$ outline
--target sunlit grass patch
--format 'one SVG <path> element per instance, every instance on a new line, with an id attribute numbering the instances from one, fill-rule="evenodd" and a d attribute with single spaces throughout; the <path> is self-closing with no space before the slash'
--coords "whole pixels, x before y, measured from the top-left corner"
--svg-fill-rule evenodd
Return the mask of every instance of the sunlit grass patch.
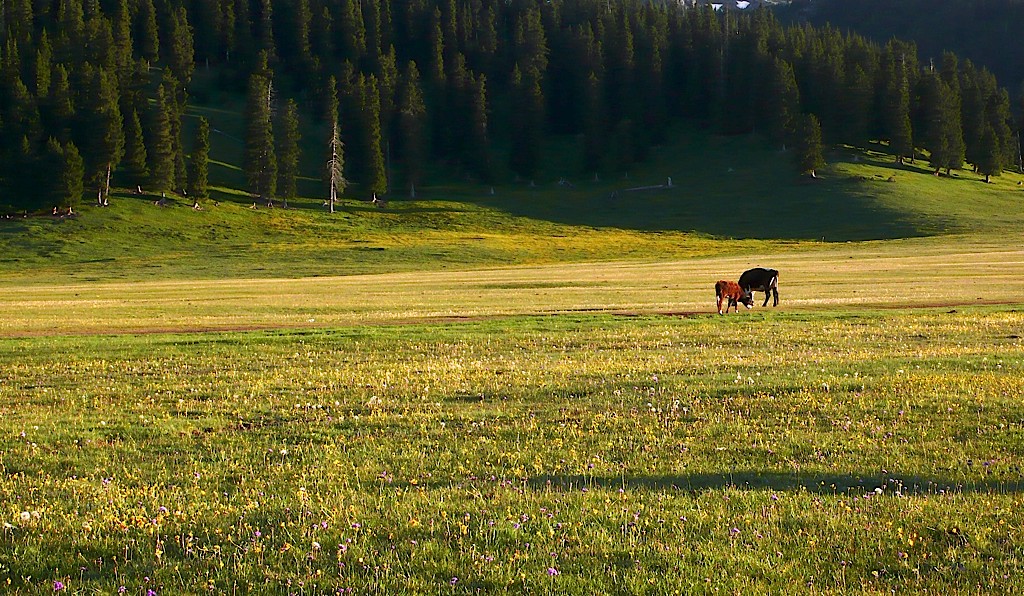
<path id="1" fill-rule="evenodd" d="M 57 581 L 74 591 L 160 593 L 249 591 L 331 593 L 350 588 L 360 593 L 513 591 L 598 592 L 962 591 L 1013 592 L 1020 587 L 1022 508 L 1021 447 L 1024 436 L 1024 346 L 1018 336 L 1024 315 L 1006 307 L 905 312 L 780 313 L 768 318 L 587 315 L 497 318 L 459 323 L 233 333 L 90 337 L 44 337 L 0 340 L 0 521 L 0 577 L 14 594 L 49 593 Z"/>

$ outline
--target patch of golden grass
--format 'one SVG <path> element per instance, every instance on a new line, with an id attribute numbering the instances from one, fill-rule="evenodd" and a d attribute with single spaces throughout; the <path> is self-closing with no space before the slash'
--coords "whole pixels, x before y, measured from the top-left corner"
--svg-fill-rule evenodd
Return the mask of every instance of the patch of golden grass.
<path id="1" fill-rule="evenodd" d="M 0 336 L 7 336 L 316 327 L 410 322 L 443 319 L 587 312 L 653 313 L 713 313 L 713 284 L 717 279 L 736 278 L 747 267 L 762 265 L 780 269 L 780 309 L 787 311 L 843 308 L 947 306 L 1020 302 L 1024 292 L 1024 279 L 1018 274 L 1024 264 L 1024 251 L 1013 246 L 1014 239 L 963 238 L 944 241 L 924 240 L 839 245 L 759 256 L 732 256 L 646 262 L 621 261 L 538 266 L 289 279 L 249 279 L 9 285 L 0 297 Z"/>

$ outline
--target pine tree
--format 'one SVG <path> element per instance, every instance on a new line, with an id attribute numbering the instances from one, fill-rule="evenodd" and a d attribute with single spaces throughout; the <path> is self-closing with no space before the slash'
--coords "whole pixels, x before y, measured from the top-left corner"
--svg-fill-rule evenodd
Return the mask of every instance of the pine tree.
<path id="1" fill-rule="evenodd" d="M 912 157 L 914 150 L 912 129 L 910 115 L 910 90 L 906 62 L 905 58 L 901 57 L 899 62 L 895 62 L 891 65 L 892 69 L 884 94 L 882 120 L 883 136 L 889 140 L 890 151 L 895 154 L 897 163 L 902 164 L 907 156 Z"/>
<path id="2" fill-rule="evenodd" d="M 86 110 L 88 126 L 83 132 L 84 139 L 87 175 L 98 192 L 98 201 L 105 203 L 110 192 L 111 175 L 123 156 L 124 144 L 123 120 L 118 103 L 117 83 L 116 75 L 101 67 L 95 70 L 91 76 L 90 91 L 91 101 Z"/>
<path id="3" fill-rule="evenodd" d="M 986 121 L 993 131 L 1000 154 L 1001 168 L 1011 165 L 1015 160 L 1014 156 L 1018 155 L 1016 141 L 1011 125 L 1013 118 L 1011 113 L 1009 95 L 1006 89 L 993 89 L 987 100 L 985 109 Z"/>
<path id="4" fill-rule="evenodd" d="M 49 205 L 62 206 L 68 198 L 64 195 L 61 183 L 61 172 L 64 162 L 64 154 L 62 146 L 57 139 L 50 137 L 45 146 L 42 154 L 38 159 L 38 166 L 48 173 L 46 177 L 41 176 L 34 184 L 36 193 L 40 196 L 40 205 Z"/>
<path id="5" fill-rule="evenodd" d="M 367 77 L 360 75 L 357 84 L 361 108 L 359 116 L 361 121 L 357 125 L 359 133 L 356 148 L 361 154 L 359 162 L 361 167 L 354 177 L 373 195 L 383 195 L 388 189 L 387 176 L 382 146 L 379 97 L 376 79 L 373 75 Z"/>
<path id="6" fill-rule="evenodd" d="M 864 70 L 858 65 L 854 65 L 846 70 L 842 100 L 843 98 L 844 114 L 841 127 L 843 141 L 853 146 L 862 147 L 868 142 L 870 121 L 872 116 L 872 105 L 874 94 L 872 80 Z"/>
<path id="7" fill-rule="evenodd" d="M 965 145 L 963 136 L 962 115 L 962 99 L 959 76 L 959 59 L 950 52 L 944 52 L 941 69 L 939 75 L 942 81 L 944 88 L 942 109 L 943 113 L 942 124 L 943 144 L 946 149 L 943 155 L 943 165 L 948 176 L 953 169 L 961 169 L 965 158 Z"/>
<path id="8" fill-rule="evenodd" d="M 26 136 L 22 136 L 18 141 L 7 138 L 0 139 L 4 146 L 5 160 L 0 166 L 6 170 L 6 189 L 11 195 L 6 198 L 15 206 L 29 210 L 34 210 L 49 207 L 44 201 L 50 198 L 44 193 L 39 193 L 38 189 L 46 183 L 48 176 L 44 176 L 42 171 L 35 167 L 41 159 L 45 159 L 45 153 L 40 154 Z"/>
<path id="9" fill-rule="evenodd" d="M 799 116 L 800 103 L 799 92 L 794 72 L 790 63 L 777 56 L 772 63 L 762 117 L 765 121 L 765 127 L 769 141 L 777 147 L 785 147 L 788 140 L 794 131 L 796 121 Z"/>
<path id="10" fill-rule="evenodd" d="M 73 0 L 59 3 L 57 18 L 59 35 L 56 40 L 55 47 L 60 62 L 68 62 L 79 63 L 81 59 L 81 51 L 83 43 L 84 19 L 83 9 L 80 0 Z"/>
<path id="11" fill-rule="evenodd" d="M 131 30 L 131 15 L 128 0 L 118 0 L 112 19 L 112 28 L 114 60 L 119 76 L 123 80 L 127 80 L 129 72 L 133 64 L 133 42 Z"/>
<path id="12" fill-rule="evenodd" d="M 52 79 L 53 59 L 48 33 L 44 30 L 41 35 L 34 64 L 34 91 L 36 97 L 42 99 L 49 95 L 49 87 Z"/>
<path id="13" fill-rule="evenodd" d="M 224 11 L 222 5 L 226 2 L 218 1 L 194 2 L 189 6 L 189 20 L 192 30 L 195 60 L 197 65 L 204 63 L 209 66 L 211 60 L 219 60 L 221 55 L 221 42 L 224 29 L 223 16 Z"/>
<path id="14" fill-rule="evenodd" d="M 668 119 L 665 95 L 665 70 L 663 60 L 663 46 L 668 42 L 660 37 L 661 33 L 657 19 L 645 10 L 645 16 L 656 22 L 648 23 L 641 27 L 642 35 L 637 40 L 637 71 L 635 77 L 642 106 L 639 110 L 644 129 L 641 152 L 645 159 L 649 145 L 662 143 L 665 139 Z"/>
<path id="15" fill-rule="evenodd" d="M 256 5 L 257 13 L 253 20 L 253 24 L 256 29 L 256 38 L 260 52 L 265 52 L 271 64 L 276 64 L 278 58 L 273 33 L 273 6 L 270 0 L 257 0 Z"/>
<path id="16" fill-rule="evenodd" d="M 366 53 L 363 61 L 366 71 L 380 75 L 381 59 L 385 49 L 382 43 L 381 18 L 380 4 L 378 0 L 363 1 L 362 8 L 366 41 Z"/>
<path id="17" fill-rule="evenodd" d="M 160 46 L 156 16 L 156 10 L 152 0 L 138 0 L 135 16 L 134 39 L 137 52 L 144 58 L 154 63 L 159 57 Z"/>
<path id="18" fill-rule="evenodd" d="M 334 213 L 339 194 L 344 193 L 348 183 L 344 176 L 344 147 L 340 134 L 340 126 L 336 115 L 332 125 L 332 133 L 329 145 L 329 158 L 327 162 L 327 166 L 329 185 L 329 213 Z"/>
<path id="19" fill-rule="evenodd" d="M 166 61 L 175 78 L 186 87 L 190 81 L 194 70 L 194 42 L 191 28 L 188 21 L 187 12 L 184 6 L 180 6 L 170 16 L 170 27 L 166 50 Z"/>
<path id="20" fill-rule="evenodd" d="M 399 77 L 395 47 L 389 47 L 387 51 L 381 56 L 376 74 L 378 78 L 378 92 L 381 109 L 381 116 L 382 138 L 387 139 L 392 138 L 392 129 L 396 114 L 396 96 Z"/>
<path id="21" fill-rule="evenodd" d="M 149 171 L 147 165 L 147 155 L 141 122 L 137 111 L 132 107 L 125 118 L 125 149 L 122 164 L 123 177 L 124 181 L 131 186 L 140 186 L 148 182 Z"/>
<path id="22" fill-rule="evenodd" d="M 251 76 L 244 117 L 245 125 L 245 148 L 243 168 L 246 178 L 249 192 L 269 205 L 274 194 L 277 175 L 277 166 L 272 125 L 272 82 L 257 72 Z"/>
<path id="23" fill-rule="evenodd" d="M 406 180 L 410 187 L 410 195 L 415 198 L 415 186 L 421 182 L 424 163 L 424 154 L 426 109 L 420 84 L 420 76 L 415 62 L 409 62 L 400 83 L 398 94 L 398 104 L 399 152 L 404 168 Z"/>
<path id="24" fill-rule="evenodd" d="M 95 66 L 101 67 L 116 74 L 117 70 L 113 33 L 110 21 L 96 13 L 86 20 L 83 32 L 83 41 L 79 53 L 83 60 Z"/>
<path id="25" fill-rule="evenodd" d="M 510 123 L 512 130 L 510 164 L 512 170 L 518 175 L 528 179 L 535 176 L 541 161 L 544 119 L 544 102 L 540 84 L 540 73 L 533 70 L 522 72 L 517 64 L 513 71 L 510 87 L 512 106 L 511 114 L 514 121 Z"/>
<path id="26" fill-rule="evenodd" d="M 930 164 L 936 175 L 944 168 L 948 176 L 952 169 L 961 169 L 964 157 L 964 148 L 961 125 L 959 92 L 945 82 L 937 72 L 929 71 L 921 79 L 921 87 L 919 95 L 919 103 L 923 122 L 925 146 L 930 152 Z"/>
<path id="27" fill-rule="evenodd" d="M 294 100 L 289 100 L 279 121 L 280 129 L 277 140 L 278 175 L 277 182 L 278 193 L 287 206 L 287 200 L 297 198 L 297 180 L 299 175 L 300 151 L 300 142 L 301 138 L 299 130 L 298 107 Z"/>
<path id="28" fill-rule="evenodd" d="M 29 46 L 33 35 L 33 29 L 34 17 L 32 0 L 8 0 L 6 10 L 6 14 L 10 37 L 21 46 L 25 47 Z M 0 3 L 0 13 L 4 7 L 2 3 Z"/>
<path id="29" fill-rule="evenodd" d="M 335 47 L 332 35 L 332 31 L 334 26 L 333 21 L 332 14 L 328 6 L 324 6 L 320 12 L 316 14 L 316 18 L 312 18 L 309 34 L 309 39 L 312 55 L 319 58 L 322 62 L 327 60 L 335 55 Z"/>
<path id="30" fill-rule="evenodd" d="M 232 40 L 227 49 L 227 61 L 233 61 L 240 65 L 248 65 L 257 54 L 261 51 L 254 39 L 252 29 L 252 17 L 250 9 L 250 0 L 227 0 L 233 2 L 232 19 L 228 20 L 234 24 L 231 33 Z"/>
<path id="31" fill-rule="evenodd" d="M 165 79 L 161 85 L 164 89 L 168 107 L 169 138 L 173 164 L 172 188 L 179 191 L 185 189 L 187 182 L 187 169 L 183 139 L 183 118 L 187 102 L 187 92 L 184 85 L 180 84 L 171 72 L 165 70 L 164 75 Z"/>
<path id="32" fill-rule="evenodd" d="M 308 79 L 314 77 L 314 63 L 316 62 L 311 44 L 311 30 L 312 14 L 308 0 L 292 0 L 290 10 L 283 11 L 287 24 L 281 35 L 278 49 L 282 59 L 297 65 L 303 78 Z M 327 55 L 321 55 L 324 59 Z"/>
<path id="33" fill-rule="evenodd" d="M 1002 149 L 1000 146 L 995 130 L 989 125 L 985 124 L 981 135 L 979 156 L 976 165 L 979 173 L 983 175 L 986 183 L 990 181 L 991 176 L 1000 176 L 1003 165 Z"/>
<path id="34" fill-rule="evenodd" d="M 51 137 L 46 144 L 44 157 L 47 175 L 41 186 L 45 190 L 44 194 L 49 203 L 58 206 L 69 213 L 73 213 L 74 208 L 78 205 L 84 191 L 83 177 L 84 173 L 84 166 L 81 156 L 73 143 L 62 144 L 56 139 Z"/>
<path id="35" fill-rule="evenodd" d="M 206 118 L 200 117 L 197 126 L 189 163 L 187 189 L 188 195 L 196 201 L 208 198 L 209 194 L 208 174 L 209 164 L 210 139 L 209 135 L 210 131 L 209 123 Z"/>
<path id="36" fill-rule="evenodd" d="M 547 71 L 549 50 L 545 30 L 542 22 L 540 9 L 535 6 L 530 6 L 518 13 L 512 40 L 514 61 L 523 71 L 525 77 L 527 72 L 539 79 Z M 632 46 L 630 42 L 630 60 L 632 56 Z M 446 44 L 450 43 L 446 38 Z"/>
<path id="37" fill-rule="evenodd" d="M 465 145 L 464 157 L 469 168 L 484 182 L 489 182 L 492 177 L 492 169 L 490 153 L 490 141 L 488 129 L 488 119 L 486 77 L 483 75 L 471 76 L 467 84 L 467 106 L 466 115 L 468 119 L 467 141 Z"/>
<path id="38" fill-rule="evenodd" d="M 608 105 L 611 112 L 611 122 L 616 123 L 624 119 L 634 119 L 640 116 L 640 105 L 637 99 L 637 90 L 634 83 L 635 61 L 634 41 L 627 12 L 621 5 L 613 16 L 609 16 L 609 28 L 604 49 L 606 53 L 606 83 L 609 94 Z"/>
<path id="39" fill-rule="evenodd" d="M 334 38 L 339 42 L 339 49 L 341 53 L 340 59 L 358 63 L 366 53 L 366 32 L 362 12 L 360 0 L 339 0 L 340 6 L 338 19 L 336 23 L 338 29 Z"/>
<path id="40" fill-rule="evenodd" d="M 984 133 L 986 120 L 985 108 L 987 97 L 987 93 L 983 86 L 980 75 L 969 60 L 962 64 L 960 75 L 961 105 L 961 119 L 963 135 L 965 146 L 965 159 L 977 169 L 982 150 L 982 137 Z"/>
<path id="41" fill-rule="evenodd" d="M 439 87 L 443 86 L 446 72 L 445 55 L 445 40 L 442 28 L 442 16 L 439 8 L 435 8 L 432 14 L 432 19 L 429 34 L 428 75 L 430 84 L 435 87 Z"/>
<path id="42" fill-rule="evenodd" d="M 145 134 L 148 160 L 149 180 L 148 184 L 152 190 L 157 192 L 171 190 L 174 180 L 174 154 L 171 136 L 171 113 L 174 109 L 166 95 L 165 88 L 161 86 L 156 89 L 156 98 L 151 107 L 149 121 Z"/>
<path id="43" fill-rule="evenodd" d="M 825 165 L 822 149 L 822 139 L 821 126 L 816 116 L 812 114 L 807 114 L 799 117 L 797 126 L 796 139 L 796 149 L 794 156 L 800 173 L 809 173 L 811 177 L 816 177 L 816 170 Z"/>
<path id="44" fill-rule="evenodd" d="M 60 154 L 62 158 L 61 164 L 56 176 L 59 182 L 59 194 L 62 199 L 59 204 L 71 211 L 78 205 L 84 192 L 84 165 L 83 160 L 76 146 L 71 141 L 60 147 Z"/>
<path id="45" fill-rule="evenodd" d="M 48 123 L 48 127 L 61 142 L 66 142 L 70 140 L 71 136 L 70 128 L 75 118 L 75 108 L 67 69 L 61 64 L 56 64 L 52 71 L 49 96 L 44 103 Z"/>

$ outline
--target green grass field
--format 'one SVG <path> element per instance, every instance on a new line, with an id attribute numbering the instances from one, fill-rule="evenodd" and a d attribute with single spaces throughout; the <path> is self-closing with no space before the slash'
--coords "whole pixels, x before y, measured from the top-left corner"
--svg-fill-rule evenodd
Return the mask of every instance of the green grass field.
<path id="1" fill-rule="evenodd" d="M 988 186 L 966 171 L 941 180 L 913 167 L 896 169 L 881 152 L 836 151 L 820 181 L 802 181 L 789 173 L 785 155 L 764 152 L 753 140 L 691 137 L 663 150 L 628 180 L 573 179 L 575 188 L 556 186 L 557 171 L 535 186 L 428 185 L 418 200 L 393 199 L 384 211 L 350 197 L 332 218 L 313 197 L 285 209 L 254 209 L 225 179 L 216 199 L 195 212 L 183 200 L 161 209 L 150 198 L 119 194 L 107 209 L 83 208 L 77 217 L 0 220 L 0 591 L 12 594 L 235 594 L 553 593 L 692 594 L 867 593 L 1004 594 L 1024 592 L 1024 378 L 1021 175 L 1007 173 Z M 781 306 L 718 317 L 712 285 L 756 264 L 780 268 Z M 673 176 L 674 188 L 628 192 Z"/>
<path id="2" fill-rule="evenodd" d="M 576 315 L 515 317 L 446 324 L 374 325 L 305 330 L 3 339 L 0 355 L 3 471 L 0 576 L 13 594 L 47 593 L 58 581 L 77 593 L 213 592 L 302 593 L 472 593 L 479 590 L 554 593 L 835 592 L 1015 593 L 1022 588 L 1024 514 L 1020 464 L 1024 437 L 1022 313 L 1007 306 L 895 311 L 788 312 L 726 317 Z"/>

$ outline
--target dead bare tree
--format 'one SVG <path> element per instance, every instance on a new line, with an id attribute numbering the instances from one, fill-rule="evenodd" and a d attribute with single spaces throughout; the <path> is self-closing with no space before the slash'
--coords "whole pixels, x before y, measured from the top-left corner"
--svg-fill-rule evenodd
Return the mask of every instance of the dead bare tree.
<path id="1" fill-rule="evenodd" d="M 341 132 L 338 126 L 338 117 L 334 118 L 334 129 L 331 135 L 331 158 L 327 163 L 328 172 L 331 178 L 331 197 L 328 203 L 331 209 L 331 213 L 334 213 L 334 207 L 338 200 L 338 195 L 344 192 L 348 182 L 345 178 L 344 174 L 345 164 L 345 145 L 341 140 Z"/>
<path id="2" fill-rule="evenodd" d="M 339 193 L 343 193 L 347 186 L 347 182 L 343 176 L 344 162 L 343 152 L 344 146 L 340 136 L 339 122 L 335 116 L 333 126 L 333 130 L 330 144 L 331 156 L 327 163 L 330 180 L 330 188 L 329 209 L 330 213 L 334 213 L 337 200 Z"/>

